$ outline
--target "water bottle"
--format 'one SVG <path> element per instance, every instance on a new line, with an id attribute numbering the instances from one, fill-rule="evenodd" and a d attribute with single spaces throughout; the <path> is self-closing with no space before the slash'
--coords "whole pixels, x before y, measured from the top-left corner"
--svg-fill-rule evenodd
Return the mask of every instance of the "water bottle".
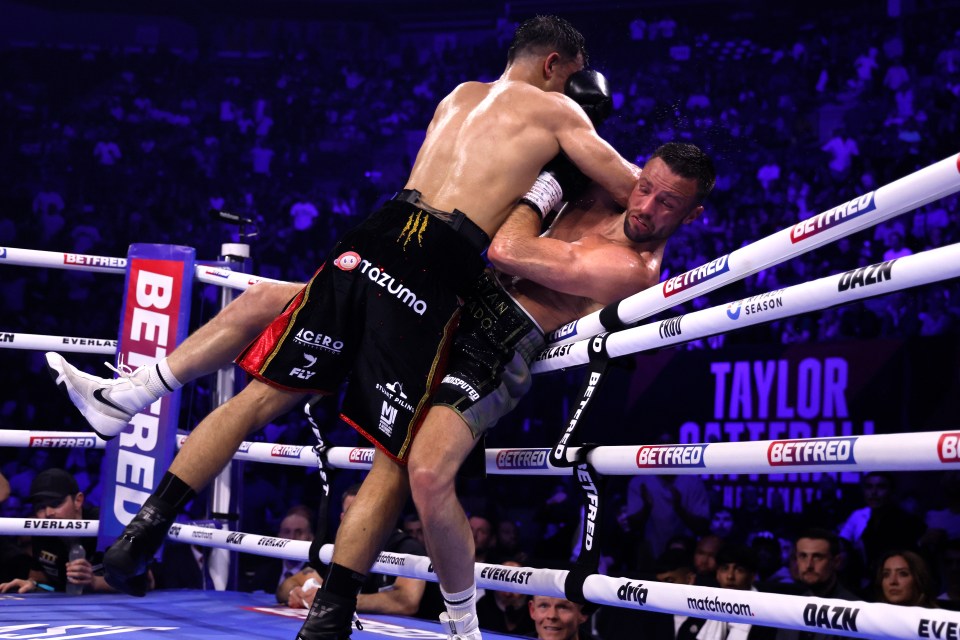
<path id="1" fill-rule="evenodd" d="M 86 556 L 84 547 L 79 543 L 74 543 L 70 548 L 68 558 L 70 562 L 80 559 L 85 559 Z M 84 585 L 73 583 L 68 580 L 66 584 L 66 595 L 79 595 L 83 593 Z"/>

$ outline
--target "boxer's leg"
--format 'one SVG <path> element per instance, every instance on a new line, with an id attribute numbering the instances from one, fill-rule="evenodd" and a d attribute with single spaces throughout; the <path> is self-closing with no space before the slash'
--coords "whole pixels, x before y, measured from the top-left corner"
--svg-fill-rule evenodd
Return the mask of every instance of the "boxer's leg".
<path id="1" fill-rule="evenodd" d="M 396 524 L 409 495 L 409 483 L 406 469 L 378 450 L 375 454 L 373 464 L 350 508 L 345 512 L 336 536 L 333 559 L 327 576 L 321 588 L 316 594 L 306 620 L 297 636 L 298 640 L 343 640 L 349 637 L 358 594 L 365 578 Z"/>
<path id="2" fill-rule="evenodd" d="M 104 554 L 105 579 L 112 587 L 132 595 L 144 596 L 147 583 L 147 566 L 161 545 L 169 528 L 180 509 L 201 490 L 226 466 L 245 437 L 303 400 L 306 394 L 284 391 L 255 380 L 236 396 L 213 411 L 193 430 L 156 489 L 118 539 Z"/>
<path id="3" fill-rule="evenodd" d="M 261 283 L 248 289 L 206 324 L 202 326 L 165 358 L 131 372 L 127 370 L 115 379 L 97 377 L 76 369 L 61 356 L 53 352 L 45 354 L 51 375 L 98 434 L 105 439 L 113 438 L 126 428 L 132 417 L 160 398 L 190 381 L 228 366 L 244 347 L 263 330 L 272 319 L 280 314 L 284 306 L 303 285 L 284 283 Z"/>
<path id="4" fill-rule="evenodd" d="M 411 447 L 408 470 L 413 498 L 422 522 L 426 546 L 439 580 L 447 611 L 441 618 L 451 636 L 480 639 L 476 611 L 476 588 L 474 574 L 474 541 L 467 517 L 456 495 L 455 481 L 458 470 L 476 443 L 474 435 L 460 416 L 453 410 L 444 406 L 434 406 L 430 410 Z"/>

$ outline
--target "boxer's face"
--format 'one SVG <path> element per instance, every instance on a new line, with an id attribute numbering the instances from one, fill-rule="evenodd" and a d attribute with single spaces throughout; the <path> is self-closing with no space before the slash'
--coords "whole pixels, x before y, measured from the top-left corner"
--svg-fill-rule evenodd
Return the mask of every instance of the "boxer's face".
<path id="1" fill-rule="evenodd" d="M 696 180 L 682 177 L 672 172 L 666 163 L 659 158 L 654 158 L 646 164 L 630 196 L 624 222 L 624 231 L 628 238 L 635 242 L 645 242 L 668 239 L 681 224 L 689 224 L 698 217 L 704 208 L 696 203 L 697 184 Z"/>

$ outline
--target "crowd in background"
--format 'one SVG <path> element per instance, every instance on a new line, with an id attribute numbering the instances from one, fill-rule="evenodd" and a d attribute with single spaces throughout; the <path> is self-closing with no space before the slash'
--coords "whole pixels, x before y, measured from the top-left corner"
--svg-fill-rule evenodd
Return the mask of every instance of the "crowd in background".
<path id="1" fill-rule="evenodd" d="M 504 35 L 512 30 L 503 21 L 485 31 L 448 29 L 409 34 L 358 23 L 345 30 L 327 24 L 189 51 L 152 48 L 21 46 L 0 50 L 3 83 L 0 92 L 0 246 L 122 257 L 132 241 L 196 246 L 198 259 L 214 259 L 222 242 L 245 239 L 252 244 L 254 273 L 289 280 L 307 279 L 335 238 L 402 185 L 436 102 L 461 80 L 491 77 L 503 64 Z M 717 186 L 700 221 L 669 242 L 662 277 L 682 272 L 956 153 L 960 88 L 960 32 L 937 10 L 902 16 L 838 12 L 777 29 L 759 14 L 739 13 L 723 22 L 691 10 L 681 17 L 660 11 L 607 25 L 604 37 L 593 36 L 584 19 L 593 65 L 606 75 L 613 90 L 615 111 L 599 132 L 639 165 L 658 144 L 672 140 L 693 141 L 713 156 L 718 170 Z M 731 510 L 723 507 L 699 478 L 647 478 L 611 483 L 606 569 L 614 575 L 654 573 L 656 561 L 669 547 L 696 553 L 703 541 L 751 546 L 762 560 L 762 580 L 797 580 L 789 543 L 812 524 L 843 534 L 845 585 L 861 596 L 872 598 L 874 564 L 889 546 L 920 551 L 940 592 L 959 598 L 960 481 L 947 474 L 935 494 L 938 508 L 924 510 L 898 493 L 890 475 L 883 505 L 839 492 L 826 475 L 815 512 L 786 514 L 757 495 Z M 948 282 L 698 342 L 691 348 L 719 348 L 732 342 L 808 343 L 855 338 L 931 336 L 957 331 L 960 321 L 960 285 Z M 960 200 L 954 195 L 687 304 L 687 311 L 960 241 Z M 119 300 L 118 277 L 5 267 L 0 284 L 1 330 L 76 336 L 79 316 L 84 337 L 115 337 Z M 543 503 L 522 513 L 501 510 L 489 496 L 503 493 L 499 480 L 463 481 L 468 510 L 495 528 L 490 558 L 550 565 L 569 561 L 580 520 L 578 502 L 569 482 L 543 481 Z M 0 374 L 3 383 L 21 389 L 0 399 L 0 422 L 10 428 L 83 428 L 79 418 L 48 398 L 57 392 L 44 376 L 40 354 L 18 353 Z M 243 530 L 272 534 L 289 505 L 315 501 L 303 471 L 247 465 Z M 2 470 L 13 488 L 1 514 L 20 517 L 29 511 L 21 501 L 35 472 L 55 465 L 69 469 L 93 505 L 100 499 L 98 452 L 6 451 Z M 269 425 L 260 439 L 301 444 L 310 437 L 303 420 Z M 247 238 L 209 216 L 209 209 L 226 210 L 255 221 L 257 236 Z M 209 404 L 209 390 L 198 384 L 185 401 L 185 421 L 192 425 Z M 209 289 L 196 295 L 195 325 L 215 311 L 216 293 Z M 336 424 L 332 400 L 329 411 L 334 444 L 352 442 L 353 432 Z M 660 519 L 671 522 L 652 546 L 649 528 Z"/>

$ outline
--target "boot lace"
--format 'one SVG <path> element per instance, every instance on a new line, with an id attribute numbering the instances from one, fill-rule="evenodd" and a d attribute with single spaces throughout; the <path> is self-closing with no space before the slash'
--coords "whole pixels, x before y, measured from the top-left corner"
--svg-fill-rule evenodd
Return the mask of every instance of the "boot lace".
<path id="1" fill-rule="evenodd" d="M 122 354 L 118 356 L 117 366 L 115 366 L 109 362 L 104 361 L 104 365 L 109 369 L 117 374 L 121 378 L 127 379 L 133 384 L 139 386 L 145 386 L 145 383 L 133 377 L 144 367 L 138 367 L 135 369 L 123 361 L 123 356 Z"/>

